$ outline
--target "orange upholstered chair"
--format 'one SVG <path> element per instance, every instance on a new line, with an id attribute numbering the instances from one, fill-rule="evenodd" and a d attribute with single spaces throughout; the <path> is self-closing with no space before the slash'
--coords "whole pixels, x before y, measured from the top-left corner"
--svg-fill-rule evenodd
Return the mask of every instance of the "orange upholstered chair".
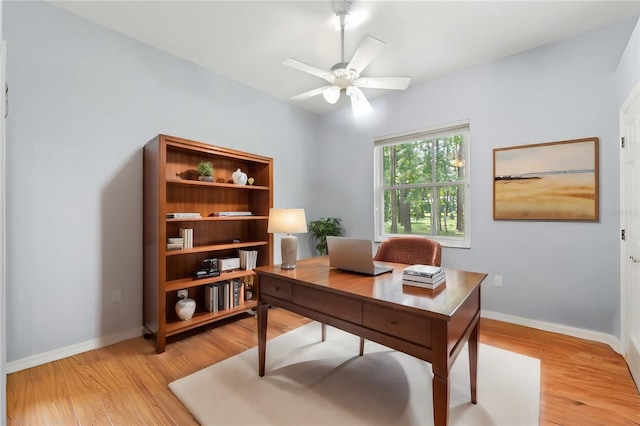
<path id="1" fill-rule="evenodd" d="M 441 266 L 441 246 L 438 242 L 422 237 L 392 237 L 382 242 L 374 258 L 377 261 L 382 261 L 412 265 L 419 264 L 437 266 Z"/>

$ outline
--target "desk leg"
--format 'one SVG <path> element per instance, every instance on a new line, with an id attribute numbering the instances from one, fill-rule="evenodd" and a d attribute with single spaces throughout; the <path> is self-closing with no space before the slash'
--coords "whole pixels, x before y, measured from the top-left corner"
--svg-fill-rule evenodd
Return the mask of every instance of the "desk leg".
<path id="1" fill-rule="evenodd" d="M 269 305 L 259 301 L 257 309 L 258 331 L 258 345 L 259 367 L 259 376 L 263 377 L 265 373 L 266 344 L 267 326 Z"/>
<path id="2" fill-rule="evenodd" d="M 477 401 L 477 380 L 478 348 L 478 333 L 479 321 L 477 321 L 470 335 L 468 342 L 469 359 L 470 375 L 470 386 L 471 402 L 476 405 Z"/>
<path id="3" fill-rule="evenodd" d="M 433 396 L 434 422 L 435 426 L 444 426 L 448 425 L 449 397 L 449 385 L 448 378 L 442 377 L 434 374 L 432 386 Z"/>

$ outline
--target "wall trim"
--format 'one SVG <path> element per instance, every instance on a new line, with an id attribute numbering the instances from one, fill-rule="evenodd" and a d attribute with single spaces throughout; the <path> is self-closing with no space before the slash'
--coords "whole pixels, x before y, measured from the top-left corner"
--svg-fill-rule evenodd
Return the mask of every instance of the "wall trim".
<path id="1" fill-rule="evenodd" d="M 83 342 L 7 363 L 7 373 L 9 374 L 88 351 L 97 349 L 143 335 L 143 326 L 111 335 Z M 616 352 L 621 354 L 621 344 L 619 339 L 612 335 L 600 332 L 529 319 L 496 312 L 481 310 L 481 317 L 561 334 L 607 344 Z"/>
<path id="2" fill-rule="evenodd" d="M 61 348 L 39 354 L 34 355 L 14 361 L 8 362 L 6 365 L 7 374 L 12 373 L 68 357 L 114 344 L 123 341 L 138 337 L 143 335 L 143 327 L 141 326 L 129 330 L 71 345 Z"/>
<path id="3" fill-rule="evenodd" d="M 603 343 L 608 345 L 617 353 L 622 355 L 621 348 L 621 343 L 619 339 L 613 335 L 601 332 L 573 327 L 541 321 L 524 318 L 496 312 L 481 310 L 481 317 L 485 318 L 524 326 L 546 331 L 553 332 L 570 336 L 593 341 Z"/>

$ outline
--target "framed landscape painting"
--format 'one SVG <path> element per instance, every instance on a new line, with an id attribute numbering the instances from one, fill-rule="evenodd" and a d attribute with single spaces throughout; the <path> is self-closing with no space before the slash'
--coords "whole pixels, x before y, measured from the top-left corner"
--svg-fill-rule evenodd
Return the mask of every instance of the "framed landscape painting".
<path id="1" fill-rule="evenodd" d="M 599 221 L 599 138 L 589 138 L 493 149 L 493 220 L 536 220 Z"/>

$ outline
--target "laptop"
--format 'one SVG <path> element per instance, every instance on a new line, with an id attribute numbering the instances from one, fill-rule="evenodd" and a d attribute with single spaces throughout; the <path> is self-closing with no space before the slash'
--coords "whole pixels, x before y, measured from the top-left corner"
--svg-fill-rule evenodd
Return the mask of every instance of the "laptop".
<path id="1" fill-rule="evenodd" d="M 383 273 L 392 271 L 394 267 L 376 265 L 373 259 L 373 245 L 371 240 L 351 238 L 327 236 L 328 253 L 331 267 L 335 267 L 342 270 L 360 273 L 370 275 L 379 275 Z"/>

